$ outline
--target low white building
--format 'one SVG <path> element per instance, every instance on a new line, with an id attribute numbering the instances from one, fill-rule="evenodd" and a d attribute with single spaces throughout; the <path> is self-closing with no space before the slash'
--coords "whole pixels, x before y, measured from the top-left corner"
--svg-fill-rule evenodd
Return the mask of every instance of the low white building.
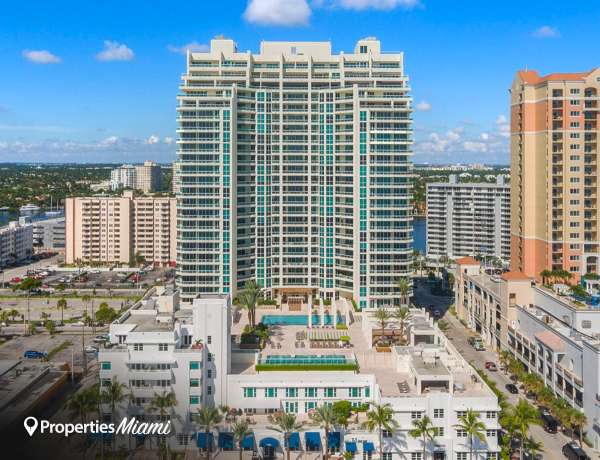
<path id="1" fill-rule="evenodd" d="M 351 323 L 345 331 L 354 346 L 338 346 L 333 341 L 323 349 L 306 345 L 308 335 L 333 336 L 340 331 L 332 326 L 293 326 L 277 315 L 278 325 L 272 327 L 270 344 L 264 350 L 244 349 L 233 329 L 240 330 L 241 325 L 233 323 L 230 296 L 209 296 L 196 299 L 191 307 L 178 309 L 178 302 L 166 302 L 150 297 L 137 304 L 109 327 L 112 347 L 99 352 L 101 386 L 107 386 L 113 378 L 127 385 L 131 395 L 118 412 L 149 420 L 157 416 L 148 410 L 152 397 L 163 392 L 173 392 L 177 401 L 171 419 L 175 425 L 175 435 L 169 439 L 173 449 L 190 449 L 192 443 L 203 448 L 206 441 L 201 427 L 196 424 L 194 415 L 203 405 L 226 406 L 239 414 L 243 413 L 252 420 L 253 440 L 246 446 L 263 457 L 280 454 L 283 441 L 281 434 L 269 428 L 268 415 L 282 411 L 296 413 L 300 421 L 308 421 L 311 411 L 321 405 L 347 399 L 357 410 L 371 403 L 391 404 L 399 430 L 384 434 L 384 458 L 422 460 L 422 441 L 408 436 L 413 420 L 428 415 L 437 429 L 435 440 L 427 444 L 428 458 L 466 460 L 469 452 L 466 434 L 455 428 L 461 415 L 470 408 L 478 412 L 487 429 L 484 442 L 475 442 L 476 459 L 490 459 L 499 457 L 498 435 L 498 399 L 425 313 L 414 311 L 407 325 L 410 346 L 392 346 L 386 354 L 366 347 L 367 339 L 359 321 Z M 330 452 L 349 451 L 367 458 L 377 457 L 378 433 L 365 431 L 354 419 L 347 428 L 336 427 L 329 439 Z M 308 425 L 294 436 L 293 448 L 305 452 L 321 452 L 326 444 L 324 433 L 318 427 Z M 214 432 L 215 450 L 228 450 L 231 427 L 226 423 Z M 176 292 L 165 290 L 158 298 L 175 296 Z M 267 314 L 259 320 L 266 322 Z"/>

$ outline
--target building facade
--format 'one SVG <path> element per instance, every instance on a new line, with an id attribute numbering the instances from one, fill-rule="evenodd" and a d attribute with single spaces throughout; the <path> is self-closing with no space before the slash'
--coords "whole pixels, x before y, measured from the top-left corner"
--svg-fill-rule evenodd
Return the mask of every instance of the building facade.
<path id="1" fill-rule="evenodd" d="M 408 275 L 412 247 L 411 182 L 412 107 L 402 53 L 383 53 L 378 40 L 370 38 L 359 41 L 353 53 L 332 54 L 330 42 L 262 42 L 259 54 L 238 52 L 232 39 L 212 39 L 210 52 L 187 54 L 187 66 L 178 98 L 178 156 L 174 184 L 178 193 L 178 284 L 187 302 L 199 294 L 234 293 L 249 280 L 255 280 L 272 296 L 353 297 L 361 308 L 386 305 L 399 300 L 397 278 Z"/>
<path id="2" fill-rule="evenodd" d="M 202 296 L 178 309 L 176 302 L 162 300 L 176 294 L 168 288 L 146 297 L 110 326 L 111 347 L 99 351 L 101 386 L 109 386 L 113 378 L 128 386 L 133 397 L 117 409 L 121 417 L 135 415 L 138 420 L 153 421 L 158 415 L 149 409 L 154 395 L 173 391 L 177 404 L 167 412 L 174 425 L 174 435 L 169 437 L 172 450 L 195 449 L 188 444 L 203 447 L 204 428 L 197 424 L 194 414 L 204 405 L 234 408 L 252 419 L 253 439 L 245 448 L 266 457 L 282 455 L 283 437 L 270 427 L 269 415 L 283 411 L 296 414 L 306 427 L 293 435 L 296 440 L 289 450 L 321 453 L 329 443 L 330 453 L 351 452 L 369 459 L 379 444 L 377 431 L 370 432 L 353 422 L 327 441 L 322 429 L 310 426 L 308 414 L 317 407 L 345 399 L 355 408 L 371 403 L 390 404 L 398 429 L 383 435 L 382 448 L 387 459 L 420 459 L 424 449 L 428 458 L 445 459 L 467 459 L 470 448 L 466 434 L 455 426 L 468 408 L 476 411 L 486 428 L 483 439 L 473 441 L 479 459 L 499 459 L 498 431 L 500 427 L 498 417 L 500 408 L 495 395 L 423 311 L 411 310 L 412 319 L 407 322 L 409 345 L 394 347 L 384 358 L 374 350 L 367 356 L 363 350 L 303 350 L 301 358 L 323 363 L 332 358 L 361 364 L 354 370 L 336 370 L 334 366 L 310 370 L 285 370 L 285 364 L 268 370 L 268 363 L 274 360 L 284 363 L 294 358 L 283 351 L 242 349 L 232 329 L 231 297 L 227 295 Z M 428 415 L 436 428 L 435 438 L 424 447 L 421 440 L 408 434 L 414 420 Z M 210 430 L 216 445 L 213 450 L 232 450 L 236 447 L 220 440 L 232 434 L 225 424 Z M 283 341 L 295 340 L 297 328 L 283 325 L 281 329 Z M 360 324 L 352 325 L 347 329 L 353 341 L 360 343 Z"/>
<path id="3" fill-rule="evenodd" d="M 33 245 L 40 250 L 56 250 L 64 253 L 66 237 L 65 232 L 65 217 L 54 218 L 36 221 L 32 223 L 33 229 Z"/>
<path id="4" fill-rule="evenodd" d="M 135 166 L 135 184 L 134 188 L 143 192 L 146 193 L 154 192 L 160 190 L 162 185 L 162 167 L 153 161 L 144 161 L 143 165 Z"/>
<path id="5" fill-rule="evenodd" d="M 466 258 L 458 264 L 456 269 L 455 304 L 458 317 L 471 329 L 480 335 L 486 345 L 498 351 L 507 350 L 524 365 L 526 371 L 538 375 L 555 396 L 562 398 L 572 407 L 584 412 L 587 418 L 586 435 L 596 450 L 600 449 L 600 409 L 597 400 L 600 389 L 600 309 L 564 294 L 559 295 L 554 291 L 532 283 L 532 279 L 519 272 L 507 272 L 500 276 L 491 276 L 485 273 L 476 261 Z"/>
<path id="6" fill-rule="evenodd" d="M 66 222 L 66 263 L 72 264 L 79 260 L 86 262 L 129 264 L 133 262 L 136 255 L 142 256 L 146 262 L 161 265 L 174 264 L 175 256 L 175 222 L 176 202 L 174 198 L 152 197 L 135 197 L 130 190 L 121 197 L 111 197 L 67 198 L 65 202 Z"/>
<path id="7" fill-rule="evenodd" d="M 33 226 L 22 218 L 20 220 L 11 222 L 6 226 L 0 228 L 0 268 L 5 266 L 24 261 L 31 257 L 33 250 Z"/>
<path id="8" fill-rule="evenodd" d="M 560 269 L 568 270 L 577 281 L 585 272 L 598 272 L 600 218 L 597 197 L 599 191 L 597 177 L 600 89 L 600 67 L 590 72 L 562 74 L 552 74 L 542 77 L 535 71 L 518 71 L 511 87 L 511 268 L 539 280 L 541 271 Z"/>
<path id="9" fill-rule="evenodd" d="M 130 189 L 134 189 L 136 185 L 136 170 L 135 166 L 131 165 L 123 165 L 111 171 L 111 178 L 110 185 L 113 190 L 117 190 L 123 188 Z"/>
<path id="10" fill-rule="evenodd" d="M 497 176 L 496 184 L 458 182 L 456 175 L 449 175 L 449 183 L 428 183 L 426 196 L 427 206 L 427 256 L 433 258 L 444 256 L 453 259 L 460 257 L 480 255 L 485 256 L 492 256 L 508 262 L 510 258 L 510 187 L 504 184 L 504 176 Z"/>

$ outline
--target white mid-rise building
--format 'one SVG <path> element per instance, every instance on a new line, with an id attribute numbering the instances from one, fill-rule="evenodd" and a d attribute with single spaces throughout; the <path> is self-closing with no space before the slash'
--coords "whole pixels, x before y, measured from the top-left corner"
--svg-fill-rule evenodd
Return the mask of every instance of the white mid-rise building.
<path id="1" fill-rule="evenodd" d="M 356 409 L 372 403 L 390 404 L 399 429 L 382 437 L 385 459 L 404 458 L 420 459 L 423 449 L 421 440 L 408 436 L 413 420 L 428 415 L 438 431 L 435 439 L 426 446 L 428 458 L 466 459 L 470 450 L 466 435 L 455 426 L 468 408 L 477 412 L 486 427 L 484 441 L 474 441 L 478 459 L 498 459 L 498 399 L 423 311 L 412 310 L 407 326 L 407 346 L 391 346 L 387 353 L 371 348 L 371 327 L 362 323 L 374 323 L 366 311 L 359 313 L 344 309 L 345 300 L 333 303 L 331 308 L 348 319 L 348 329 L 341 331 L 316 320 L 312 326 L 293 325 L 300 318 L 293 314 L 289 324 L 279 315 L 258 314 L 263 322 L 280 321 L 272 330 L 270 343 L 263 350 L 247 349 L 239 339 L 244 323 L 231 311 L 230 295 L 202 296 L 179 309 L 178 294 L 170 288 L 160 288 L 159 292 L 148 296 L 129 310 L 110 326 L 110 348 L 101 349 L 99 354 L 101 386 L 106 388 L 113 378 L 126 385 L 132 396 L 117 410 L 121 416 L 132 415 L 145 420 L 155 420 L 158 414 L 148 409 L 157 394 L 174 393 L 177 403 L 169 412 L 176 433 L 170 439 L 172 449 L 195 449 L 204 445 L 204 428 L 197 425 L 194 416 L 202 406 L 226 406 L 239 415 L 244 414 L 252 420 L 253 439 L 247 449 L 259 451 L 260 456 L 281 453 L 282 435 L 270 428 L 269 414 L 285 411 L 297 414 L 298 420 L 308 421 L 310 413 L 318 406 L 346 399 Z M 369 458 L 378 445 L 378 433 L 365 431 L 359 424 L 365 417 L 359 412 L 347 428 L 335 427 L 328 443 L 331 452 L 350 451 Z M 316 426 L 309 424 L 294 437 L 295 450 L 322 452 L 326 442 L 323 431 Z M 214 428 L 215 450 L 227 450 L 228 446 L 220 441 L 231 435 L 229 423 Z M 343 345 L 330 338 L 339 332 L 349 336 L 352 345 Z M 318 341 L 328 337 L 328 346 Z"/>
<path id="2" fill-rule="evenodd" d="M 23 218 L 18 221 L 12 221 L 6 226 L 0 228 L 0 268 L 5 266 L 24 261 L 30 258 L 33 252 L 33 228 L 31 223 L 27 223 Z"/>
<path id="3" fill-rule="evenodd" d="M 65 248 L 65 217 L 57 217 L 55 218 L 40 220 L 32 222 L 33 230 L 33 237 L 34 245 L 40 250 L 56 250 L 64 252 Z"/>
<path id="4" fill-rule="evenodd" d="M 400 302 L 397 280 L 408 275 L 413 240 L 411 202 L 412 109 L 409 85 L 401 52 L 384 52 L 377 38 L 359 39 L 353 51 L 333 54 L 331 42 L 261 42 L 259 53 L 240 52 L 232 39 L 216 38 L 207 52 L 189 52 L 178 99 L 178 160 L 175 170 L 174 186 L 178 200 L 178 245 L 177 276 L 183 299 L 190 302 L 198 294 L 236 293 L 248 280 L 255 280 L 272 297 L 354 298 L 361 309 Z"/>
<path id="5" fill-rule="evenodd" d="M 505 261 L 510 260 L 510 186 L 505 184 L 503 175 L 498 176 L 496 183 L 458 182 L 456 175 L 450 175 L 447 183 L 440 182 L 427 184 L 427 256 L 433 258 L 447 257 L 451 259 L 460 257 L 480 255 L 496 257 Z"/>
<path id="6" fill-rule="evenodd" d="M 111 188 L 115 190 L 122 188 L 126 188 L 131 189 L 135 188 L 136 182 L 136 170 L 135 166 L 131 165 L 123 165 L 111 171 Z"/>

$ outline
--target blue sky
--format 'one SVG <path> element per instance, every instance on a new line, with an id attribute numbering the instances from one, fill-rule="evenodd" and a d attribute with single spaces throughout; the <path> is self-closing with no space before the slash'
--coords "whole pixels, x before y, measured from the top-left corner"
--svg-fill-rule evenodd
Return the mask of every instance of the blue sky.
<path id="1" fill-rule="evenodd" d="M 339 0 L 190 0 L 182 2 L 120 0 L 88 1 L 37 1 L 4 3 L 0 17 L 0 161 L 112 162 L 139 161 L 147 158 L 162 161 L 175 160 L 175 113 L 177 88 L 184 68 L 184 55 L 177 51 L 189 44 L 204 47 L 218 33 L 235 39 L 239 49 L 257 51 L 261 40 L 331 40 L 334 51 L 352 50 L 357 39 L 372 35 L 381 39 L 383 51 L 404 51 L 406 71 L 410 77 L 415 106 L 415 162 L 466 162 L 506 163 L 508 159 L 507 130 L 508 88 L 516 70 L 527 67 L 545 73 L 556 71 L 585 71 L 600 65 L 597 33 L 600 28 L 600 2 L 587 0 L 545 1 Z"/>

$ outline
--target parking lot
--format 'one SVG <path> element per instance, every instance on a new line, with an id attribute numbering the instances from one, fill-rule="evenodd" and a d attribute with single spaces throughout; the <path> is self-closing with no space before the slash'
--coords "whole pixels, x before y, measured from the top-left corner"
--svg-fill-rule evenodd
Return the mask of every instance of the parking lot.
<path id="1" fill-rule="evenodd" d="M 110 307 L 117 311 L 129 305 L 133 302 L 133 298 L 115 297 L 91 296 L 93 300 L 93 306 L 91 301 L 85 304 L 81 297 L 77 298 L 66 298 L 67 306 L 63 311 L 57 307 L 58 297 L 31 297 L 29 301 L 29 312 L 31 321 L 39 321 L 46 317 L 52 320 L 59 321 L 63 317 L 65 321 L 75 319 L 81 319 L 86 310 L 89 316 L 92 316 L 92 306 L 95 313 L 102 303 L 106 303 Z M 26 297 L 14 297 L 10 298 L 0 298 L 0 311 L 5 310 L 9 311 L 15 310 L 21 315 L 27 316 L 27 301 Z"/>

